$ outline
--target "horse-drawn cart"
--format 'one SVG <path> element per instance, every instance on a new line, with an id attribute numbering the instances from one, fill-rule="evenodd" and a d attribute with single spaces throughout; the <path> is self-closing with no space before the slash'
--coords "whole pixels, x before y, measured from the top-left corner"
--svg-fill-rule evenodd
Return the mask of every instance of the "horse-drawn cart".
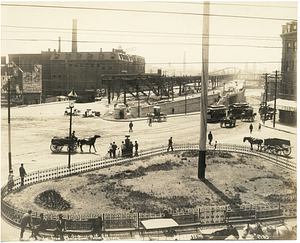
<path id="1" fill-rule="evenodd" d="M 268 152 L 276 154 L 280 154 L 282 153 L 286 156 L 287 156 L 291 154 L 291 150 L 290 141 L 288 140 L 276 138 L 267 138 L 269 139 L 264 139 L 264 144 L 262 147 L 263 150 Z"/>
<path id="2" fill-rule="evenodd" d="M 283 153 L 286 157 L 287 156 L 291 154 L 291 148 L 290 141 L 288 140 L 276 138 L 270 138 L 262 140 L 263 139 L 257 139 L 250 137 L 244 137 L 243 142 L 248 141 L 251 145 L 251 150 L 253 150 L 253 144 L 257 144 L 258 146 L 257 151 L 262 151 L 275 154 L 279 154 L 279 155 Z"/>
<path id="3" fill-rule="evenodd" d="M 227 126 L 231 127 L 235 127 L 236 125 L 236 118 L 231 115 L 224 117 L 220 120 L 220 125 L 221 129 L 223 127 L 227 127 Z"/>
<path id="4" fill-rule="evenodd" d="M 158 122 L 166 121 L 167 119 L 167 114 L 162 112 L 161 113 L 161 108 L 157 106 L 154 106 L 153 109 L 154 109 L 154 113 L 147 113 L 147 115 L 148 119 L 152 119 L 153 122 L 157 121 Z"/>
<path id="5" fill-rule="evenodd" d="M 256 117 L 256 113 L 253 112 L 253 108 L 251 107 L 247 108 L 246 107 L 241 115 L 241 121 L 249 121 L 253 122 L 254 120 L 255 115 Z"/>
<path id="6" fill-rule="evenodd" d="M 51 143 L 50 148 L 53 153 L 57 153 L 61 152 L 64 146 L 67 146 L 67 151 L 69 151 L 69 145 L 70 141 L 69 137 L 53 137 L 51 141 Z M 73 152 L 77 152 L 77 146 L 78 148 L 77 142 L 77 138 L 75 137 L 73 137 L 71 141 L 70 147 L 70 151 Z"/>

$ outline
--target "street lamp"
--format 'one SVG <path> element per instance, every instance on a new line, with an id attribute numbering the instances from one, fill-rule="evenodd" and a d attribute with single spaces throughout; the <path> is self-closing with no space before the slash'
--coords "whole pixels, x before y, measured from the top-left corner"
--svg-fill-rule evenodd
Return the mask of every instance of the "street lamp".
<path id="1" fill-rule="evenodd" d="M 71 135 L 72 127 L 72 111 L 73 113 L 72 109 L 74 108 L 74 102 L 76 101 L 72 100 L 77 97 L 77 95 L 74 90 L 74 87 L 73 90 L 68 94 L 69 100 L 70 98 L 69 102 L 70 114 L 70 119 L 69 134 L 69 138 L 68 155 L 68 167 L 70 170 L 71 164 L 71 150 L 73 150 L 73 146 L 71 145 L 72 143 L 72 133 Z"/>

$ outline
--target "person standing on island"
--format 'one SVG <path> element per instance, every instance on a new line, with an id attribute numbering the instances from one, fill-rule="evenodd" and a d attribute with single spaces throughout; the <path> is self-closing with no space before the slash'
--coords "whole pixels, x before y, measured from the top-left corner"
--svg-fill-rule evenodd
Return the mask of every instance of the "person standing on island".
<path id="1" fill-rule="evenodd" d="M 261 131 L 261 123 L 259 123 L 258 127 L 258 131 Z"/>
<path id="2" fill-rule="evenodd" d="M 20 166 L 19 171 L 21 179 L 21 186 L 24 186 L 24 178 L 26 174 L 26 172 L 23 166 L 23 164 L 21 164 L 21 168 Z"/>
<path id="3" fill-rule="evenodd" d="M 135 148 L 135 156 L 138 156 L 138 144 L 136 140 L 135 142 L 135 146 L 134 144 Z"/>
<path id="4" fill-rule="evenodd" d="M 168 144 L 168 146 L 167 153 L 171 147 L 172 150 L 173 152 L 173 148 L 172 144 L 173 142 L 172 141 L 172 137 L 170 137 Z"/>
<path id="5" fill-rule="evenodd" d="M 210 146 L 213 139 L 213 136 L 211 132 L 211 130 L 208 135 L 209 144 Z"/>
<path id="6" fill-rule="evenodd" d="M 249 127 L 250 133 L 251 135 L 253 130 L 253 125 L 251 123 Z"/>
<path id="7" fill-rule="evenodd" d="M 133 132 L 133 125 L 132 120 L 129 124 L 129 132 Z"/>
<path id="8" fill-rule="evenodd" d="M 20 227 L 21 225 L 20 240 L 24 239 L 23 238 L 23 234 L 25 231 L 25 229 L 28 223 L 31 230 L 32 227 L 31 224 L 32 217 L 31 216 L 32 210 L 28 210 L 28 212 L 24 214 L 22 218 L 21 217 Z"/>

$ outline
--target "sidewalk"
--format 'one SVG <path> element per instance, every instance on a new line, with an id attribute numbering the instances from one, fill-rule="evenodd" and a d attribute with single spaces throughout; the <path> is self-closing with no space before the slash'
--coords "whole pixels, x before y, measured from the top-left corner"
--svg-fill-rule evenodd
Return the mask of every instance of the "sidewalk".
<path id="1" fill-rule="evenodd" d="M 262 121 L 261 123 L 263 127 L 266 127 L 272 129 L 273 129 L 284 132 L 293 134 L 297 135 L 297 127 L 290 126 L 278 123 L 275 123 L 275 127 L 273 127 L 273 121 L 268 120 L 268 121 L 264 122 L 266 123 L 264 125 Z"/>

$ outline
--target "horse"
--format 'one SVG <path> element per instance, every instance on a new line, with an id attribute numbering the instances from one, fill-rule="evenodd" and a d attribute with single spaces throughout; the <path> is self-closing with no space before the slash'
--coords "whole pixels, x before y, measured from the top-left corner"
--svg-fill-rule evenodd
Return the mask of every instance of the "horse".
<path id="1" fill-rule="evenodd" d="M 248 234 L 252 234 L 256 239 L 273 239 L 279 240 L 277 239 L 285 240 L 289 240 L 296 239 L 296 230 L 291 226 L 286 225 L 286 224 L 275 226 L 267 226 L 263 227 L 260 223 L 253 225 L 249 224 L 243 229 L 243 233 L 242 238 L 245 239 Z"/>
<path id="2" fill-rule="evenodd" d="M 102 137 L 99 135 L 94 135 L 96 136 L 85 139 L 78 139 L 77 143 L 78 145 L 79 147 L 80 145 L 81 152 L 83 152 L 82 147 L 83 145 L 87 145 L 91 146 L 89 147 L 89 152 L 91 152 L 91 147 L 92 145 L 93 147 L 95 152 L 97 152 L 95 148 L 95 143 L 96 139 Z"/>
<path id="3" fill-rule="evenodd" d="M 258 147 L 257 151 L 261 151 L 262 147 L 261 146 L 263 142 L 263 140 L 261 139 L 257 139 L 250 137 L 244 137 L 243 142 L 247 141 L 251 144 L 251 150 L 253 150 L 253 146 L 252 146 L 253 144 L 257 144 L 258 146 Z"/>
<path id="4" fill-rule="evenodd" d="M 200 234 L 194 235 L 191 236 L 191 240 L 229 240 L 238 240 L 239 238 L 239 234 L 236 228 L 233 228 L 231 225 L 226 228 L 227 229 L 218 230 L 210 234 L 202 234 L 200 231 Z"/>

